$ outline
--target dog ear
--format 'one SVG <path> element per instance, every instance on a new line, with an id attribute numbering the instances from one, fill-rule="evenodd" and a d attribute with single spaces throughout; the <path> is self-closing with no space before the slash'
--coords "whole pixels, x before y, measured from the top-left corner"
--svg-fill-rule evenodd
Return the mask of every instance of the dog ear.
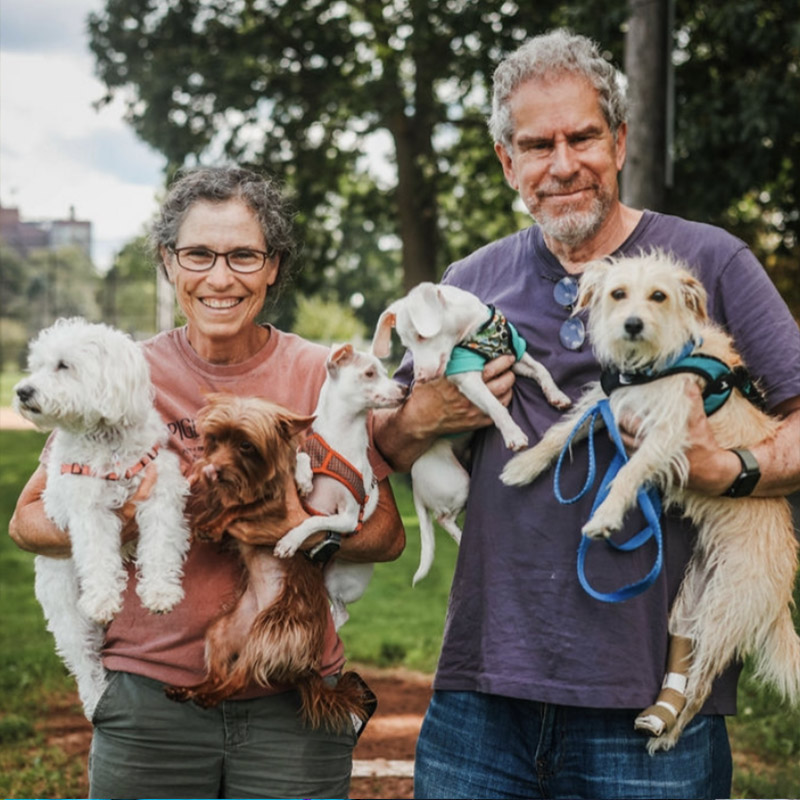
<path id="1" fill-rule="evenodd" d="M 598 300 L 602 283 L 608 266 L 608 262 L 604 260 L 596 260 L 586 264 L 584 271 L 579 281 L 579 291 L 574 308 L 573 313 L 576 313 L 586 308 L 590 307 Z"/>
<path id="2" fill-rule="evenodd" d="M 694 276 L 691 273 L 683 271 L 680 276 L 681 292 L 681 297 L 687 309 L 691 311 L 700 321 L 706 321 L 708 317 L 707 310 L 707 294 L 705 289 L 701 282 Z"/>
<path id="3" fill-rule="evenodd" d="M 414 301 L 409 304 L 409 314 L 413 325 L 419 335 L 426 338 L 431 338 L 440 332 L 443 322 L 445 310 L 445 300 L 443 295 L 435 284 L 428 282 L 422 282 L 414 289 Z"/>
<path id="4" fill-rule="evenodd" d="M 300 433 L 312 425 L 316 417 L 314 415 L 304 416 L 293 414 L 289 412 L 279 414 L 278 423 L 280 432 L 284 439 L 290 441 Z"/>
<path id="5" fill-rule="evenodd" d="M 396 323 L 396 310 L 398 306 L 397 300 L 389 306 L 381 315 L 377 324 L 371 347 L 372 354 L 379 358 L 386 358 L 390 354 L 391 336 L 391 332 Z"/>
<path id="6" fill-rule="evenodd" d="M 99 323 L 88 327 L 89 331 L 98 330 L 104 334 L 89 342 L 91 346 L 87 353 L 91 352 L 95 357 L 103 376 L 101 394 L 97 399 L 99 408 L 103 409 L 104 424 L 113 427 L 120 425 L 134 425 L 146 418 L 153 400 L 154 392 L 150 379 L 149 367 L 141 346 L 124 333 L 103 324 Z"/>
<path id="7" fill-rule="evenodd" d="M 342 345 L 333 345 L 326 363 L 328 373 L 332 376 L 336 375 L 339 369 L 352 361 L 354 356 L 354 348 L 350 343 Z"/>

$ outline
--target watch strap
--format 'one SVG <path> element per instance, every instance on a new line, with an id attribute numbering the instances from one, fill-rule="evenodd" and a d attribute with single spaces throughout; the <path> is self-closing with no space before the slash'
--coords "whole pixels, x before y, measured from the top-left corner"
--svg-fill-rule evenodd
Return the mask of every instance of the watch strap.
<path id="1" fill-rule="evenodd" d="M 340 549 L 341 541 L 341 534 L 337 532 L 329 531 L 326 535 L 325 539 L 307 551 L 306 555 L 313 563 L 326 564 L 335 553 Z"/>
<path id="2" fill-rule="evenodd" d="M 761 476 L 760 468 L 758 462 L 753 454 L 749 450 L 741 448 L 731 448 L 731 452 L 735 453 L 741 462 L 742 470 L 728 489 L 723 494 L 723 496 L 732 497 L 742 497 L 749 496 L 755 488 Z"/>

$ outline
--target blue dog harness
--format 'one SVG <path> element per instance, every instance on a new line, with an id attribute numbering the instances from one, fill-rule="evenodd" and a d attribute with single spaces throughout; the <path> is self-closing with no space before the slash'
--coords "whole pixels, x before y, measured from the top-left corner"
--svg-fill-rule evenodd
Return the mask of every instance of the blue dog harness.
<path id="1" fill-rule="evenodd" d="M 583 497 L 593 483 L 596 475 L 596 466 L 594 446 L 594 429 L 599 417 L 605 422 L 616 451 L 603 478 L 591 509 L 591 516 L 607 496 L 611 482 L 628 458 L 622 439 L 607 398 L 603 398 L 585 413 L 576 424 L 559 456 L 554 475 L 554 495 L 561 504 L 573 503 Z M 730 368 L 725 362 L 712 356 L 692 352 L 701 344 L 691 339 L 671 364 L 657 372 L 647 369 L 638 372 L 624 373 L 611 369 L 604 370 L 601 376 L 601 386 L 607 395 L 621 387 L 647 383 L 670 375 L 686 372 L 697 374 L 704 378 L 706 383 L 703 393 L 704 411 L 709 416 L 721 408 L 736 387 L 750 401 L 761 408 L 765 408 L 765 399 L 744 367 Z M 595 599 L 605 602 L 620 602 L 641 594 L 655 582 L 663 563 L 663 536 L 660 521 L 662 506 L 660 494 L 655 486 L 644 486 L 637 490 L 637 503 L 648 524 L 644 529 L 621 544 L 606 540 L 609 545 L 617 550 L 629 552 L 643 545 L 653 537 L 658 551 L 653 566 L 644 578 L 612 592 L 599 592 L 590 585 L 585 573 L 585 561 L 591 539 L 582 534 L 578 552 L 577 568 L 579 581 L 586 592 Z M 571 498 L 563 498 L 560 488 L 560 477 L 563 460 L 576 434 L 588 419 L 590 427 L 588 437 L 589 467 L 586 482 L 578 494 Z"/>

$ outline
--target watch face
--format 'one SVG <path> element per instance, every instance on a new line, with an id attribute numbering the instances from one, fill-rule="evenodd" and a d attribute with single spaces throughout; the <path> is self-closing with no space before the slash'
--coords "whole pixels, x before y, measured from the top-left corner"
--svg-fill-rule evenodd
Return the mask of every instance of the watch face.
<path id="1" fill-rule="evenodd" d="M 337 533 L 329 532 L 324 541 L 313 548 L 308 555 L 312 562 L 325 564 L 340 548 L 341 535 Z"/>

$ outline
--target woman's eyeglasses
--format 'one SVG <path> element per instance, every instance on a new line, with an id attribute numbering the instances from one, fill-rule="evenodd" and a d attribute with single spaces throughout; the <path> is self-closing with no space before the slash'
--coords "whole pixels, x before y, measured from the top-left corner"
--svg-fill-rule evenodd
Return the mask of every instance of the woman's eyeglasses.
<path id="1" fill-rule="evenodd" d="M 585 340 L 586 332 L 583 320 L 575 316 L 571 316 L 563 322 L 559 332 L 559 340 L 566 349 L 573 350 L 579 349 Z M 556 282 L 553 291 L 554 300 L 561 306 L 571 312 L 579 293 L 578 281 L 569 275 Z"/>
<path id="2" fill-rule="evenodd" d="M 210 271 L 214 266 L 218 257 L 224 257 L 229 268 L 235 272 L 242 273 L 253 273 L 263 269 L 267 259 L 273 257 L 274 253 L 248 248 L 239 248 L 226 252 L 217 252 L 205 247 L 190 247 L 170 248 L 175 255 L 179 265 L 186 270 L 197 272 Z"/>

